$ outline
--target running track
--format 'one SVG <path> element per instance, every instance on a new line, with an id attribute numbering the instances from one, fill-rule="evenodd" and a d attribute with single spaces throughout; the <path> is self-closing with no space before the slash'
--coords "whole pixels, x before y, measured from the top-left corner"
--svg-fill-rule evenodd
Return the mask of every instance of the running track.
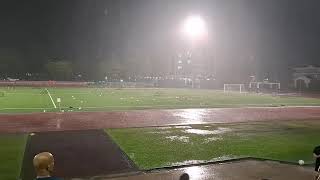
<path id="1" fill-rule="evenodd" d="M 320 107 L 282 107 L 280 108 L 226 108 L 204 109 L 187 109 L 165 110 L 149 110 L 120 112 L 79 112 L 57 113 L 41 113 L 19 114 L 4 114 L 0 115 L 0 133 L 40 132 L 45 131 L 53 131 L 76 130 L 92 129 L 113 128 L 142 127 L 157 126 L 192 124 L 219 123 L 243 122 L 252 121 L 277 120 L 296 120 L 311 119 L 320 120 Z"/>

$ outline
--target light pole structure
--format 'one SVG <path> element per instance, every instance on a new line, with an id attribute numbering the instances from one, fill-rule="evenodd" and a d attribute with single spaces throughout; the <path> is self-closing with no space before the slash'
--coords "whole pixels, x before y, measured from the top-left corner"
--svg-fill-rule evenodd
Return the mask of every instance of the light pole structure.
<path id="1" fill-rule="evenodd" d="M 189 16 L 183 21 L 181 29 L 182 34 L 185 40 L 186 39 L 188 42 L 189 50 L 187 51 L 191 54 L 193 54 L 195 53 L 191 50 L 195 51 L 194 49 L 197 43 L 206 39 L 208 35 L 207 29 L 205 21 L 201 16 L 197 15 L 192 15 L 190 16 Z M 195 78 L 195 67 L 194 67 L 197 63 L 194 58 L 191 61 L 191 55 L 189 59 L 190 61 L 190 66 L 194 66 L 192 67 L 191 68 L 192 84 L 192 88 L 194 88 Z M 192 65 L 191 63 L 192 61 Z"/>

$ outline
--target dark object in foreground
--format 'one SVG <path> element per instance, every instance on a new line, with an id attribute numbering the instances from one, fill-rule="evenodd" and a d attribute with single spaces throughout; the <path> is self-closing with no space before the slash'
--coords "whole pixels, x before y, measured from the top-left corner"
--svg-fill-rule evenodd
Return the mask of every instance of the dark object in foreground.
<path id="1" fill-rule="evenodd" d="M 33 163 L 37 177 L 37 179 L 35 180 L 62 180 L 58 178 L 51 177 L 51 173 L 53 172 L 54 168 L 54 158 L 52 154 L 48 152 L 43 152 L 36 155 L 33 160 Z"/>
<path id="2" fill-rule="evenodd" d="M 315 171 L 320 172 L 320 146 L 318 146 L 314 148 L 313 154 L 316 159 L 315 166 Z"/>
<path id="3" fill-rule="evenodd" d="M 189 180 L 189 175 L 187 173 L 183 173 L 180 177 L 179 180 Z"/>

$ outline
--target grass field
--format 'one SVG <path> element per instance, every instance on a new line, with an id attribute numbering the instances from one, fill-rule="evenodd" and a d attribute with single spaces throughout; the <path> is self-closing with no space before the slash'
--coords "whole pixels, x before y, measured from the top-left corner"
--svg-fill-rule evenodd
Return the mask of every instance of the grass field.
<path id="1" fill-rule="evenodd" d="M 149 169 L 167 166 L 222 160 L 241 157 L 254 157 L 285 161 L 297 163 L 300 159 L 308 163 L 313 163 L 312 150 L 319 143 L 320 131 L 320 121 L 298 121 L 270 122 L 248 123 L 209 125 L 176 126 L 156 128 L 110 129 L 106 130 L 118 144 L 140 168 Z"/>
<path id="2" fill-rule="evenodd" d="M 59 111 L 59 103 L 56 102 L 57 98 L 61 98 L 61 102 L 60 106 L 63 111 L 99 111 L 122 110 L 147 109 L 189 108 L 237 107 L 250 106 L 279 106 L 288 105 L 292 106 L 299 105 L 320 105 L 320 99 L 297 97 L 276 97 L 269 95 L 245 94 L 234 93 L 230 94 L 225 94 L 221 91 L 207 90 L 177 89 L 116 89 L 94 88 L 48 88 L 47 92 L 45 88 L 17 87 L 14 89 L 2 88 L 0 90 L 1 94 L 0 99 L 0 113 L 38 112 L 54 112 Z M 52 99 L 48 96 L 51 95 Z"/>
<path id="3" fill-rule="evenodd" d="M 312 163 L 312 149 L 319 143 L 320 131 L 320 121 L 307 120 L 302 122 L 292 121 L 249 123 L 205 125 L 176 126 L 153 128 L 109 129 L 107 131 L 115 141 L 140 168 L 147 169 L 168 166 L 211 161 L 242 157 L 256 157 L 294 162 L 303 159 L 308 163 Z M 103 111 L 149 109 L 192 108 L 237 107 L 248 107 L 257 106 L 261 107 L 276 106 L 320 106 L 320 99 L 297 97 L 282 97 L 267 95 L 231 93 L 227 94 L 220 91 L 187 89 L 116 89 L 94 88 L 42 88 L 18 87 L 11 89 L 1 87 L 0 92 L 0 113 L 49 112 L 68 111 Z M 5 135 L 0 133 L 0 179 L 16 179 L 19 175 L 23 154 L 28 135 L 17 134 Z M 61 103 L 57 103 L 57 98 L 61 98 Z"/>
<path id="4" fill-rule="evenodd" d="M 305 120 L 303 121 L 277 121 L 223 124 L 192 125 L 144 128 L 114 129 L 107 129 L 105 130 L 128 156 L 129 156 L 140 169 L 149 169 L 180 165 L 201 163 L 211 161 L 224 160 L 242 157 L 253 157 L 271 159 L 297 163 L 300 159 L 309 164 L 313 163 L 312 149 L 319 144 L 320 132 L 320 121 L 314 120 Z M 0 179 L 13 180 L 18 178 L 26 145 L 27 135 L 19 134 L 0 134 Z"/>
<path id="5" fill-rule="evenodd" d="M 3 180 L 16 180 L 19 176 L 20 171 L 22 162 L 23 155 L 26 143 L 27 137 L 26 135 L 16 134 L 12 134 L 10 135 L 0 135 L 0 179 Z"/>

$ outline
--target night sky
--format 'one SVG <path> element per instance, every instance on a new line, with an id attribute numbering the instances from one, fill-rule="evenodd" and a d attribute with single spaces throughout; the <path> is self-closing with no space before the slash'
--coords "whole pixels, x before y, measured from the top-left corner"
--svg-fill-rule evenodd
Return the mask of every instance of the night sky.
<path id="1" fill-rule="evenodd" d="M 320 1 L 316 0 L 162 0 L 31 0 L 25 1 L 8 0 L 1 2 L 0 60 L 1 63 L 1 54 L 14 54 L 23 60 L 26 65 L 24 71 L 37 72 L 43 71 L 43 64 L 49 60 L 55 58 L 70 61 L 77 65 L 77 71 L 92 74 L 96 72 L 95 65 L 104 63 L 107 69 L 127 66 L 132 72 L 170 72 L 169 63 L 183 49 L 187 47 L 179 35 L 179 25 L 184 18 L 191 14 L 201 15 L 207 23 L 209 34 L 207 44 L 199 45 L 198 49 L 205 49 L 209 58 L 214 59 L 215 63 L 217 76 L 226 77 L 230 71 L 246 77 L 249 71 L 260 77 L 268 76 L 280 80 L 288 75 L 288 68 L 295 66 L 309 64 L 320 64 L 320 52 Z"/>

